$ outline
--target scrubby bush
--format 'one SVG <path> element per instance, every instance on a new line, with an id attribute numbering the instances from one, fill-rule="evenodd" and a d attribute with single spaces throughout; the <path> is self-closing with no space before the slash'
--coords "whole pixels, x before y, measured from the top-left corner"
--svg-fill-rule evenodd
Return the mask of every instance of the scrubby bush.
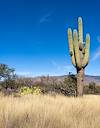
<path id="1" fill-rule="evenodd" d="M 100 94 L 100 85 L 96 85 L 95 88 L 95 92 L 96 94 Z"/>
<path id="2" fill-rule="evenodd" d="M 84 88 L 84 94 L 89 94 L 89 85 L 85 85 Z"/>
<path id="3" fill-rule="evenodd" d="M 26 87 L 21 87 L 19 92 L 20 92 L 21 95 L 25 95 L 33 93 L 32 92 L 32 88 Z"/>
<path id="4" fill-rule="evenodd" d="M 20 94 L 23 95 L 33 94 L 38 95 L 42 93 L 41 89 L 38 87 L 32 87 L 34 88 L 30 87 L 28 87 L 24 86 L 26 87 L 21 87 L 19 91 Z"/>
<path id="5" fill-rule="evenodd" d="M 40 83 L 38 83 L 39 87 L 40 87 L 42 92 L 45 94 L 60 94 L 70 96 L 76 96 L 76 76 L 71 74 L 69 74 L 63 81 L 59 81 L 58 83 L 56 76 L 55 78 L 51 77 L 46 77 L 48 78 L 44 77 L 40 78 L 42 79 Z"/>
<path id="6" fill-rule="evenodd" d="M 64 94 L 70 96 L 76 96 L 77 88 L 77 80 L 75 75 L 69 74 L 71 75 L 69 75 L 64 79 L 64 83 L 62 85 L 61 89 L 63 89 Z"/>
<path id="7" fill-rule="evenodd" d="M 90 84 L 84 86 L 84 93 L 87 94 L 100 94 L 100 85 L 96 85 L 96 83 L 92 82 L 88 83 Z"/>
<path id="8" fill-rule="evenodd" d="M 33 87 L 33 92 L 32 93 L 36 95 L 38 95 L 42 93 L 42 91 L 40 87 Z"/>
<path id="9" fill-rule="evenodd" d="M 94 82 L 90 82 L 89 85 L 89 90 L 92 92 L 90 93 L 95 93 L 95 89 L 96 83 Z"/>

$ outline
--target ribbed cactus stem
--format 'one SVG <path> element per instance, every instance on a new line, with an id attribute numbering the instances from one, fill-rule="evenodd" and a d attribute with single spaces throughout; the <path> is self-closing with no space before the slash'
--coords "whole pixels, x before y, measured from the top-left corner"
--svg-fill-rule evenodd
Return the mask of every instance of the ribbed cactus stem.
<path id="1" fill-rule="evenodd" d="M 69 45 L 70 55 L 72 56 L 74 52 L 73 49 L 73 39 L 72 35 L 72 31 L 69 27 L 68 31 L 68 35 Z"/>
<path id="2" fill-rule="evenodd" d="M 69 48 L 71 58 L 72 62 L 72 63 L 75 67 L 76 65 L 75 59 L 74 52 L 73 39 L 72 35 L 72 31 L 69 27 L 68 32 L 68 36 Z"/>
<path id="3" fill-rule="evenodd" d="M 82 18 L 80 16 L 78 19 L 78 26 L 79 38 L 79 43 L 83 43 L 83 31 Z"/>
<path id="4" fill-rule="evenodd" d="M 82 64 L 83 69 L 84 68 L 88 65 L 89 61 L 89 57 L 90 47 L 90 35 L 88 33 L 86 36 L 86 41 L 85 52 Z"/>
<path id="5" fill-rule="evenodd" d="M 74 42 L 75 56 L 76 63 L 76 67 L 80 69 L 82 65 L 81 62 L 80 54 L 78 40 L 78 35 L 77 30 L 74 30 L 73 32 Z"/>
<path id="6" fill-rule="evenodd" d="M 68 36 L 69 48 L 72 61 L 72 64 L 76 67 L 77 73 L 77 95 L 82 96 L 83 94 L 84 77 L 84 70 L 85 68 L 88 64 L 89 60 L 90 44 L 90 36 L 88 33 L 86 36 L 86 42 L 84 46 L 83 41 L 83 30 L 82 19 L 80 16 L 78 19 L 78 33 L 76 29 L 73 31 L 73 35 L 72 32 L 72 31 L 69 27 L 68 32 Z"/>

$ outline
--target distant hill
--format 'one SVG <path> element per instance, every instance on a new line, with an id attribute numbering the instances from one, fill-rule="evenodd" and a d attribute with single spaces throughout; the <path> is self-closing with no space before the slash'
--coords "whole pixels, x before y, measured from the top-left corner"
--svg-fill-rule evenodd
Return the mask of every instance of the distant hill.
<path id="1" fill-rule="evenodd" d="M 40 82 L 41 80 L 47 82 L 47 80 L 50 84 L 51 83 L 55 81 L 58 83 L 63 81 L 66 76 L 67 78 L 67 75 L 62 75 L 64 76 L 41 76 L 28 78 L 22 77 L 22 79 L 26 78 L 24 79 L 30 79 L 34 82 L 32 83 L 36 82 Z M 97 76 L 85 75 L 85 84 L 89 84 L 90 82 L 94 82 L 97 84 L 95 85 L 100 85 L 100 76 Z"/>
<path id="2" fill-rule="evenodd" d="M 100 86 L 100 76 L 97 76 L 85 75 L 85 84 L 89 84 L 90 82 L 94 82 L 98 85 L 99 84 Z M 61 76 L 61 78 L 64 78 L 68 76 L 66 76 Z"/>
<path id="3" fill-rule="evenodd" d="M 87 84 L 91 82 L 95 82 L 96 84 L 100 84 L 100 76 L 97 76 L 85 75 L 85 84 Z M 67 75 L 58 77 L 59 78 L 63 78 L 63 80 L 66 76 L 67 78 Z"/>
<path id="4" fill-rule="evenodd" d="M 95 83 L 100 85 L 100 76 L 94 76 L 86 75 L 85 78 L 85 83 L 87 83 L 87 84 L 92 81 L 95 82 Z"/>
<path id="5" fill-rule="evenodd" d="M 97 85 L 100 85 L 100 76 L 91 76 L 91 75 L 85 75 L 85 84 L 89 84 L 90 82 L 95 82 Z M 64 75 L 64 76 L 56 76 L 56 78 L 58 78 L 58 80 L 63 80 L 64 78 L 67 77 L 67 75 Z M 55 76 L 54 77 L 55 77 Z"/>

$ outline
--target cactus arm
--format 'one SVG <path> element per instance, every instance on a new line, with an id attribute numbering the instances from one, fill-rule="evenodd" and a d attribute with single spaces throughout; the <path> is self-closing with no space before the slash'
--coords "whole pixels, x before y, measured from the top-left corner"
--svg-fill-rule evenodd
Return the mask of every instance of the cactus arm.
<path id="1" fill-rule="evenodd" d="M 83 29 L 82 18 L 80 16 L 78 19 L 78 32 L 79 36 L 78 34 L 79 40 L 79 48 L 81 52 L 83 49 Z"/>
<path id="2" fill-rule="evenodd" d="M 78 40 L 78 35 L 77 30 L 74 30 L 73 33 L 74 41 L 73 45 L 74 43 L 75 55 L 76 62 L 76 66 L 79 70 L 80 69 L 82 68 L 81 64 L 82 66 L 81 61 L 80 54 Z"/>
<path id="3" fill-rule="evenodd" d="M 69 27 L 68 29 L 68 37 L 69 47 L 70 55 L 72 56 L 74 52 L 73 49 L 73 42 L 72 31 Z"/>
<path id="4" fill-rule="evenodd" d="M 69 48 L 72 62 L 73 65 L 76 66 L 75 58 L 74 51 L 73 42 L 72 31 L 69 27 L 68 30 L 68 36 Z"/>
<path id="5" fill-rule="evenodd" d="M 88 65 L 89 61 L 89 57 L 90 45 L 90 35 L 88 33 L 86 36 L 86 43 L 85 52 L 82 64 L 83 69 L 84 68 Z"/>
<path id="6" fill-rule="evenodd" d="M 79 39 L 79 43 L 83 43 L 83 31 L 82 18 L 80 16 L 78 19 L 78 27 Z"/>

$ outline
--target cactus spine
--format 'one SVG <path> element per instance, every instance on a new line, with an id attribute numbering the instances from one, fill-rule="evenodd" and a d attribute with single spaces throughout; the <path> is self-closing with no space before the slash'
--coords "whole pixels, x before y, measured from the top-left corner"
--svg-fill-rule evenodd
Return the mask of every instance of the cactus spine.
<path id="1" fill-rule="evenodd" d="M 71 28 L 68 28 L 68 35 L 69 49 L 72 62 L 72 63 L 76 69 L 77 71 L 77 96 L 81 96 L 83 95 L 84 79 L 84 72 L 85 68 L 88 64 L 89 63 L 89 59 L 90 43 L 90 35 L 88 34 L 86 34 L 86 43 L 83 42 L 83 30 L 82 19 L 80 16 L 78 19 L 78 32 L 75 28 L 73 31 L 73 34 Z"/>

